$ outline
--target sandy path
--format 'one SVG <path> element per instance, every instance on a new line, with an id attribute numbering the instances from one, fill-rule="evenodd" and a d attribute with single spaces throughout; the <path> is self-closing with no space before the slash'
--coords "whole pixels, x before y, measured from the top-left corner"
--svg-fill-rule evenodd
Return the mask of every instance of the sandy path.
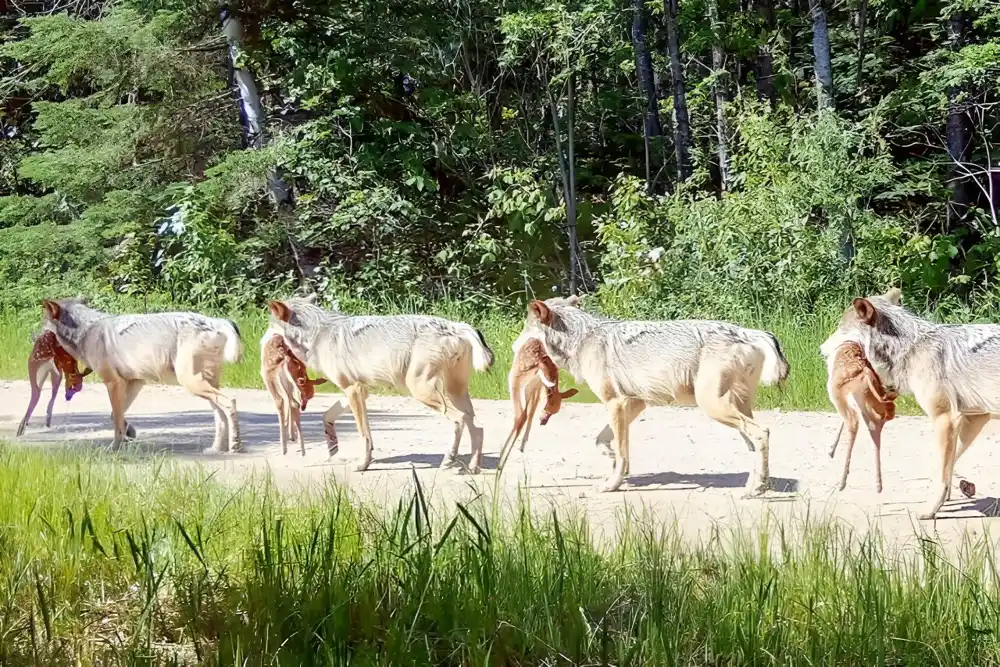
<path id="1" fill-rule="evenodd" d="M 740 496 L 753 460 L 738 435 L 690 409 L 656 408 L 647 410 L 633 426 L 631 476 L 620 493 L 600 494 L 596 488 L 610 471 L 610 462 L 592 443 L 605 421 L 605 409 L 594 404 L 568 404 L 546 427 L 535 426 L 525 455 L 514 454 L 502 479 L 502 493 L 515 498 L 519 484 L 530 488 L 533 508 L 548 511 L 551 506 L 582 509 L 597 529 L 613 530 L 615 513 L 627 505 L 675 518 L 686 536 L 705 536 L 715 525 L 761 521 L 766 514 L 782 517 L 829 514 L 862 529 L 877 524 L 889 535 L 908 542 L 918 529 L 952 542 L 961 531 L 980 532 L 1000 514 L 995 496 L 1000 495 L 1000 430 L 992 423 L 959 463 L 955 472 L 976 482 L 977 498 L 968 501 L 957 489 L 935 522 L 917 522 L 914 514 L 930 492 L 933 457 L 930 424 L 923 418 L 901 417 L 887 425 L 883 438 L 884 493 L 874 493 L 873 447 L 865 434 L 859 436 L 847 489 L 841 493 L 835 491 L 846 449 L 843 445 L 834 461 L 826 453 L 840 423 L 834 414 L 760 412 L 757 420 L 771 429 L 771 471 L 774 489 L 765 500 L 742 500 Z M 374 462 L 366 474 L 352 471 L 363 449 L 350 414 L 337 421 L 342 451 L 332 462 L 326 457 L 320 413 L 340 396 L 320 393 L 302 418 L 308 453 L 282 456 L 277 441 L 277 421 L 269 395 L 258 390 L 232 390 L 240 411 L 246 453 L 234 455 L 203 454 L 213 435 L 213 417 L 206 403 L 175 387 L 149 387 L 139 396 L 130 413 L 144 451 L 168 451 L 179 460 L 217 469 L 225 477 L 269 468 L 282 486 L 294 487 L 324 480 L 332 474 L 363 496 L 394 504 L 401 493 L 409 493 L 413 467 L 431 496 L 448 507 L 454 499 L 469 499 L 494 487 L 498 453 L 512 420 L 509 403 L 498 401 L 476 401 L 477 419 L 485 429 L 486 471 L 477 477 L 436 470 L 453 433 L 451 424 L 408 397 L 372 397 L 368 403 L 376 451 Z M 104 446 L 111 438 L 108 400 L 102 386 L 90 384 L 68 404 L 59 396 L 51 430 L 43 429 L 44 404 L 39 405 L 22 443 L 91 441 Z M 0 384 L 0 437 L 12 437 L 30 395 L 26 381 Z M 461 454 L 468 456 L 466 436 Z"/>

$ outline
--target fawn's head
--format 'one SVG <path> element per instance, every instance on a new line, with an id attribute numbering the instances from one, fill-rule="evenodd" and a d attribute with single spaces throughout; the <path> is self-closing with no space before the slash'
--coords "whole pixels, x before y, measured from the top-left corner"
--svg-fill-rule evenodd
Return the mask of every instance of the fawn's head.
<path id="1" fill-rule="evenodd" d="M 83 378 L 93 372 L 91 368 L 87 368 L 81 372 L 78 367 L 77 360 L 67 352 L 61 346 L 57 345 L 55 349 L 55 353 L 54 360 L 57 367 L 64 377 L 65 385 L 65 397 L 67 401 L 71 400 L 73 395 L 83 389 Z"/>
<path id="2" fill-rule="evenodd" d="M 306 366 L 289 348 L 286 353 L 285 362 L 286 367 L 299 393 L 299 401 L 301 409 L 305 411 L 308 401 L 314 397 L 315 393 L 315 387 L 327 382 L 326 378 L 309 379 Z"/>
<path id="3" fill-rule="evenodd" d="M 576 395 L 579 391 L 574 388 L 560 392 L 557 386 L 550 387 L 546 386 L 547 397 L 542 416 L 540 420 L 540 425 L 545 425 L 551 416 L 560 410 L 562 401 Z"/>

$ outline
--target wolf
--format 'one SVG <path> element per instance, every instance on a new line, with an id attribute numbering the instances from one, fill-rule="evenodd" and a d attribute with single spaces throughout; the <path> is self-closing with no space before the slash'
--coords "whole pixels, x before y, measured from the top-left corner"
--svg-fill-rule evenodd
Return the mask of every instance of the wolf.
<path id="1" fill-rule="evenodd" d="M 98 373 L 108 389 L 114 425 L 113 449 L 117 450 L 126 436 L 135 438 L 135 431 L 125 420 L 126 413 L 146 382 L 178 384 L 208 401 L 215 412 L 216 431 L 213 446 L 214 451 L 242 451 L 242 446 L 235 400 L 219 391 L 223 362 L 237 363 L 242 357 L 244 349 L 239 329 L 234 322 L 190 312 L 114 315 L 91 308 L 84 299 L 43 300 L 45 328 L 55 333 L 59 343 L 73 356 Z"/>
<path id="2" fill-rule="evenodd" d="M 442 469 L 460 466 L 457 457 L 463 430 L 468 430 L 473 444 L 469 472 L 479 473 L 483 456 L 483 429 L 475 424 L 475 413 L 467 387 L 472 370 L 487 371 L 492 368 L 494 356 L 482 333 L 467 324 L 424 315 L 352 316 L 321 309 L 309 298 L 298 297 L 269 303 L 270 323 L 284 338 L 290 349 L 311 368 L 315 368 L 344 392 L 366 445 L 365 455 L 357 470 L 366 471 L 372 462 L 373 442 L 365 405 L 370 386 L 390 386 L 406 390 L 415 398 L 455 423 L 453 444 L 441 464 Z M 331 433 L 333 421 L 347 409 L 338 401 L 323 415 L 327 433 Z"/>
<path id="3" fill-rule="evenodd" d="M 769 431 L 754 420 L 753 409 L 758 384 L 783 384 L 790 372 L 777 337 L 768 332 L 743 328 L 726 322 L 702 320 L 649 321 L 621 321 L 593 315 L 581 310 L 579 297 L 530 301 L 524 328 L 515 346 L 535 336 L 541 338 L 550 357 L 579 382 L 584 381 L 608 408 L 610 419 L 597 438 L 597 443 L 609 449 L 613 438 L 616 444 L 614 469 L 602 490 L 610 493 L 619 489 L 629 472 L 629 425 L 649 405 L 697 405 L 714 420 L 738 430 L 751 453 L 759 449 L 760 464 L 748 480 L 745 496 L 758 496 L 769 488 Z"/>
<path id="4" fill-rule="evenodd" d="M 920 317 L 904 308 L 899 288 L 893 288 L 883 295 L 855 298 L 845 311 L 837 328 L 819 349 L 826 356 L 846 341 L 858 342 L 884 385 L 902 395 L 911 395 L 933 422 L 937 444 L 937 463 L 933 470 L 937 488 L 917 517 L 924 520 L 933 519 L 950 496 L 955 462 L 972 444 L 990 419 L 1000 414 L 1000 324 L 937 324 Z"/>

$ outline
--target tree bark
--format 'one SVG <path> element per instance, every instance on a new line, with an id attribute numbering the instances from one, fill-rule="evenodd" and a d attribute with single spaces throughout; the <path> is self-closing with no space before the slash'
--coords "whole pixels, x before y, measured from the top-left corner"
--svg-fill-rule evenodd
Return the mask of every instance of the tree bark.
<path id="1" fill-rule="evenodd" d="M 834 88 L 832 74 L 830 44 L 826 13 L 821 0 L 809 0 L 813 26 L 813 46 L 818 105 L 819 109 L 834 108 Z"/>
<path id="2" fill-rule="evenodd" d="M 668 35 L 668 52 L 671 70 L 675 119 L 674 130 L 678 181 L 682 182 L 691 176 L 690 147 L 692 143 L 690 123 L 686 100 L 686 91 L 684 74 L 680 56 L 680 42 L 678 26 L 678 0 L 664 0 L 664 11 Z"/>
<path id="3" fill-rule="evenodd" d="M 861 88 L 864 61 L 866 56 L 866 24 L 867 18 L 868 0 L 860 0 L 857 18 L 857 28 L 858 32 L 857 53 L 856 82 L 855 89 L 858 93 Z"/>
<path id="4" fill-rule="evenodd" d="M 731 183 L 728 159 L 728 132 L 725 113 L 727 100 L 727 84 L 728 74 L 725 69 L 725 55 L 722 40 L 722 27 L 718 14 L 717 0 L 707 0 L 707 5 L 712 34 L 712 64 L 714 80 L 714 91 L 716 114 L 717 149 L 719 165 L 721 191 L 727 191 Z"/>
<path id="5" fill-rule="evenodd" d="M 758 12 L 762 15 L 765 26 L 765 32 L 760 38 L 758 49 L 756 67 L 756 88 L 758 100 L 767 101 L 773 106 L 775 102 L 775 98 L 773 78 L 773 57 L 770 45 L 770 39 L 776 26 L 776 19 L 773 0 L 759 0 L 757 4 Z"/>
<path id="6" fill-rule="evenodd" d="M 582 283 L 586 286 L 588 277 L 579 242 L 576 220 L 577 206 L 575 180 L 575 135 L 573 126 L 575 107 L 575 78 L 572 74 L 568 79 L 567 114 L 567 136 L 565 149 L 563 141 L 556 100 L 552 93 L 549 77 L 544 67 L 540 67 L 539 75 L 547 95 L 553 123 L 553 129 L 567 218 L 566 223 L 566 231 L 570 257 L 569 291 L 573 295 L 578 294 Z"/>
<path id="7" fill-rule="evenodd" d="M 647 193 L 653 190 L 654 172 L 651 139 L 662 135 L 662 126 L 659 115 L 658 104 L 651 54 L 646 40 L 647 30 L 647 15 L 644 0 L 632 0 L 633 18 L 631 35 L 636 61 L 637 78 L 646 102 L 643 120 L 645 159 L 646 187 Z"/>
<path id="8" fill-rule="evenodd" d="M 957 163 L 966 163 L 970 153 L 972 137 L 971 125 L 964 100 L 964 90 L 959 86 L 952 86 L 947 90 L 948 102 L 947 128 L 946 133 L 947 149 L 953 164 L 949 179 L 952 195 L 949 207 L 949 222 L 961 220 L 966 216 L 970 202 L 965 173 Z M 957 52 L 964 46 L 966 34 L 966 16 L 961 12 L 957 12 L 949 18 L 947 33 L 949 49 Z"/>
<path id="9" fill-rule="evenodd" d="M 247 68 L 237 67 L 239 55 L 242 44 L 242 24 L 225 8 L 222 15 L 222 29 L 228 44 L 231 83 L 237 91 L 240 109 L 240 119 L 244 129 L 244 142 L 247 148 L 263 148 L 269 141 L 265 127 L 266 115 L 252 74 Z M 267 176 L 267 189 L 280 214 L 290 214 L 294 206 L 292 192 L 279 170 L 274 168 Z M 312 279 L 318 267 L 313 263 L 305 261 L 304 254 L 290 230 L 288 236 L 294 262 L 299 272 L 301 281 L 305 283 Z"/>

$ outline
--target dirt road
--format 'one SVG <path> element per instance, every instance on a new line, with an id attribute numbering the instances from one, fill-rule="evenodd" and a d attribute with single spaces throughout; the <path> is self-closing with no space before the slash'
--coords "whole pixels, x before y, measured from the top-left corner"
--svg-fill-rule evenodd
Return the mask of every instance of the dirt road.
<path id="1" fill-rule="evenodd" d="M 633 426 L 631 475 L 620 493 L 605 494 L 597 490 L 612 464 L 592 443 L 605 422 L 605 409 L 595 404 L 569 404 L 543 428 L 535 424 L 525 455 L 513 455 L 499 487 L 495 487 L 498 452 L 511 424 L 511 405 L 498 401 L 476 401 L 477 419 L 485 429 L 486 472 L 475 477 L 437 469 L 452 434 L 452 424 L 411 399 L 400 397 L 372 397 L 368 403 L 375 445 L 375 459 L 368 473 L 353 472 L 363 447 L 350 414 L 337 421 L 341 453 L 329 461 L 323 442 L 322 411 L 340 396 L 320 393 L 302 419 L 308 449 L 305 458 L 293 450 L 283 457 L 277 442 L 277 419 L 269 396 L 261 390 L 232 390 L 240 412 L 246 453 L 226 455 L 204 454 L 213 436 L 213 416 L 206 403 L 175 387 L 146 387 L 129 414 L 143 452 L 167 451 L 176 459 L 218 470 L 224 477 L 269 469 L 282 487 L 295 488 L 335 476 L 363 497 L 394 503 L 401 493 L 410 493 L 413 467 L 436 502 L 466 499 L 498 488 L 513 499 L 521 486 L 529 488 L 534 509 L 547 511 L 552 506 L 583 511 L 597 530 L 613 530 L 615 514 L 624 507 L 643 508 L 676 520 L 686 536 L 705 536 L 714 526 L 761 521 L 765 516 L 792 517 L 830 515 L 863 529 L 876 524 L 891 536 L 908 542 L 920 530 L 952 542 L 961 531 L 980 532 L 1000 514 L 996 496 L 1000 496 L 1000 430 L 992 423 L 957 466 L 957 475 L 976 482 L 977 496 L 969 501 L 956 489 L 936 522 L 917 522 L 914 515 L 930 491 L 933 454 L 927 419 L 903 417 L 888 423 L 883 436 L 884 493 L 874 492 L 873 447 L 865 434 L 859 436 L 847 490 L 836 491 L 846 446 L 833 461 L 826 454 L 840 422 L 833 414 L 761 412 L 757 420 L 771 429 L 771 473 L 774 490 L 764 499 L 740 499 L 753 459 L 738 435 L 690 409 L 655 408 L 646 411 Z M 68 404 L 59 396 L 51 429 L 43 428 L 44 404 L 39 406 L 26 434 L 19 441 L 26 445 L 80 440 L 104 447 L 111 438 L 108 400 L 103 387 L 92 382 Z M 7 382 L 0 385 L 0 437 L 12 438 L 29 396 L 27 382 Z M 463 440 L 462 456 L 468 458 L 468 441 Z"/>

